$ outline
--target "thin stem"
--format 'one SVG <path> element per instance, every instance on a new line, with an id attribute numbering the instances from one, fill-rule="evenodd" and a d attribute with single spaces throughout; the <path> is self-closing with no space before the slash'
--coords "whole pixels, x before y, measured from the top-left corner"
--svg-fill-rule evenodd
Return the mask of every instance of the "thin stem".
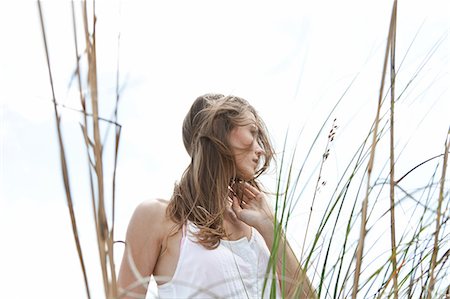
<path id="1" fill-rule="evenodd" d="M 444 195 L 444 188 L 446 172 L 448 158 L 448 154 L 450 142 L 450 130 L 449 128 L 447 135 L 445 146 L 444 157 L 442 169 L 442 173 L 440 181 L 440 187 L 438 203 L 436 221 L 436 229 L 434 233 L 434 243 L 432 255 L 431 259 L 430 272 L 430 279 L 428 287 L 427 295 L 427 299 L 431 298 L 431 294 L 432 294 L 435 282 L 435 278 L 434 273 L 437 263 L 436 263 L 439 246 L 438 247 L 439 240 L 439 236 L 441 225 L 441 211 L 442 203 Z"/>
<path id="2" fill-rule="evenodd" d="M 377 143 L 377 136 L 380 112 L 383 95 L 384 86 L 387 64 L 390 45 L 391 41 L 393 24 L 395 15 L 394 16 L 394 12 L 397 2 L 398 1 L 394 1 L 394 5 L 389 28 L 389 31 L 386 48 L 382 76 L 375 122 L 371 151 L 367 169 L 367 182 L 366 195 L 363 201 L 362 206 L 361 221 L 360 236 L 357 247 L 356 256 L 356 262 L 352 295 L 352 299 L 356 299 L 357 294 L 358 292 L 361 267 L 363 254 L 364 244 L 366 233 L 367 210 L 368 206 L 368 198 L 370 190 L 370 180 L 374 162 L 376 145 Z"/>
<path id="3" fill-rule="evenodd" d="M 392 278 L 394 286 L 394 299 L 398 299 L 398 275 L 397 264 L 396 239 L 395 216 L 395 178 L 394 180 L 395 173 L 394 162 L 395 164 L 394 151 L 394 116 L 395 94 L 395 81 L 396 77 L 395 68 L 395 56 L 396 34 L 396 11 L 397 7 L 394 3 L 393 19 L 392 30 L 393 30 L 392 35 L 391 48 L 390 52 L 391 56 L 390 63 L 391 61 L 391 98 L 390 137 L 390 195 L 391 237 L 391 249 L 392 253 L 391 257 L 392 269 Z"/>
<path id="4" fill-rule="evenodd" d="M 86 291 L 88 299 L 91 299 L 90 292 L 85 265 L 80 242 L 78 234 L 78 231 L 71 193 L 69 177 L 64 145 L 63 143 L 62 136 L 60 120 L 60 116 L 58 113 L 54 88 L 53 79 L 50 62 L 46 33 L 43 16 L 42 12 L 41 1 L 37 2 L 40 20 L 41 29 L 45 50 L 48 71 L 51 88 L 53 102 L 54 104 L 54 109 L 56 125 L 58 137 L 60 152 L 60 157 L 63 179 L 65 190 L 71 221 L 74 238 L 76 245 L 77 251 L 83 274 Z"/>

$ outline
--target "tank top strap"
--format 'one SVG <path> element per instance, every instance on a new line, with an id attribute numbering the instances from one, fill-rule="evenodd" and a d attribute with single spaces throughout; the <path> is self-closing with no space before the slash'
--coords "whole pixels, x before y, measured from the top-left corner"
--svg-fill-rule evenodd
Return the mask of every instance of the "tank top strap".
<path id="1" fill-rule="evenodd" d="M 184 242 L 185 242 L 187 233 L 186 230 L 187 232 L 187 226 L 186 221 L 182 226 L 181 230 L 182 234 L 180 241 L 179 247 L 180 249 L 180 253 Z"/>
<path id="2" fill-rule="evenodd" d="M 183 223 L 182 228 L 182 237 L 183 239 L 186 235 L 186 225 L 187 227 L 186 223 L 187 222 Z"/>

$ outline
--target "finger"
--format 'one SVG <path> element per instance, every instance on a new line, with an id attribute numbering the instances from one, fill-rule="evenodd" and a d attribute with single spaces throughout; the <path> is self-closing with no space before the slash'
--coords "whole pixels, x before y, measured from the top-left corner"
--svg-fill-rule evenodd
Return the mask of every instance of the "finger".
<path id="1" fill-rule="evenodd" d="M 247 182 L 245 182 L 245 189 L 247 189 L 251 191 L 253 193 L 258 193 L 261 191 Z"/>
<path id="2" fill-rule="evenodd" d="M 237 198 L 237 195 L 233 188 L 230 186 L 228 186 L 228 190 L 230 191 L 231 195 L 232 196 L 236 196 Z"/>
<path id="3" fill-rule="evenodd" d="M 248 198 L 255 198 L 256 196 L 254 193 L 247 189 L 244 189 L 244 196 Z"/>
<path id="4" fill-rule="evenodd" d="M 244 191 L 247 197 L 249 197 L 253 199 L 255 199 L 264 197 L 263 193 L 260 190 L 253 186 L 247 183 L 246 183 Z"/>
<path id="5" fill-rule="evenodd" d="M 230 193 L 229 194 L 229 195 L 231 198 L 234 197 L 238 198 L 239 202 L 240 203 L 244 198 L 245 197 L 244 192 L 245 189 L 243 185 L 242 187 L 236 186 L 237 190 L 236 190 L 229 186 L 228 188 Z"/>
<path id="6" fill-rule="evenodd" d="M 226 206 L 226 211 L 229 213 L 230 217 L 234 220 L 238 219 L 236 214 L 234 210 L 233 210 L 231 205 L 227 207 Z"/>
<path id="7" fill-rule="evenodd" d="M 240 205 L 239 201 L 237 197 L 233 196 L 232 201 L 232 207 L 233 211 L 237 214 L 236 215 L 242 211 L 242 207 Z"/>
<path id="8" fill-rule="evenodd" d="M 249 208 L 250 207 L 249 203 L 242 201 L 240 206 L 242 206 L 240 207 L 244 210 Z"/>

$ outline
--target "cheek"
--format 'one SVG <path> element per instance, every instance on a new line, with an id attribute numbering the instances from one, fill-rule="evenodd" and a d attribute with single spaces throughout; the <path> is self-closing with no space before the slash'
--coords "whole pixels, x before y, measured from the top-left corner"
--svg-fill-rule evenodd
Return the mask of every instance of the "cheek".
<path id="1" fill-rule="evenodd" d="M 234 149 L 243 151 L 248 150 L 251 148 L 254 140 L 253 135 L 249 133 L 241 130 L 237 130 L 230 135 L 230 144 L 232 147 Z"/>

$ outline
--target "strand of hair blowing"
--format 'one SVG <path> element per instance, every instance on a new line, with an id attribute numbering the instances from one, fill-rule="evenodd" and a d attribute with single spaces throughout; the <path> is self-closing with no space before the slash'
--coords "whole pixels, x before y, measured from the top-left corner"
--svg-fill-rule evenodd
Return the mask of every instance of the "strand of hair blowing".
<path id="1" fill-rule="evenodd" d="M 192 122 L 187 122 L 197 124 L 197 128 L 187 128 L 189 132 L 196 131 L 192 136 L 192 140 L 183 140 L 188 144 L 191 157 L 191 162 L 183 174 L 179 183 L 175 185 L 174 192 L 167 209 L 169 217 L 180 226 L 188 220 L 195 224 L 199 229 L 196 235 L 198 242 L 206 248 L 211 249 L 216 248 L 219 244 L 219 240 L 227 236 L 223 226 L 223 216 L 227 203 L 228 187 L 232 179 L 236 178 L 236 170 L 234 158 L 228 143 L 228 134 L 232 128 L 244 122 L 243 113 L 249 111 L 256 115 L 255 111 L 245 100 L 235 97 L 226 97 L 215 101 L 195 114 Z M 258 175 L 266 169 L 273 153 L 272 149 L 264 130 L 259 141 L 265 150 L 264 165 Z M 258 117 L 258 127 L 263 126 Z"/>

